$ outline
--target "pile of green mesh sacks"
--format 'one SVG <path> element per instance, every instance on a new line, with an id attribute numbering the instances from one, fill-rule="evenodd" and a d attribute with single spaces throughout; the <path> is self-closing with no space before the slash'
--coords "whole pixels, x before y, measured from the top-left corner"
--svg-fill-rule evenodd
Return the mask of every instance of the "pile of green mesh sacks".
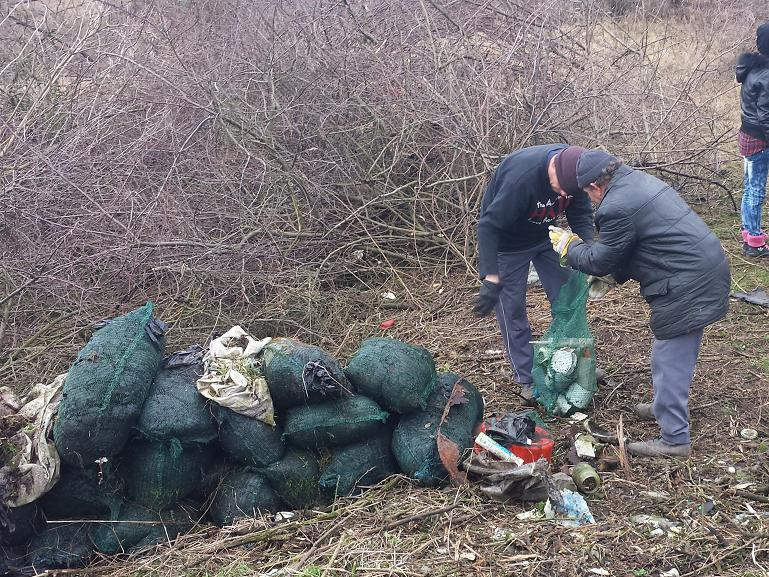
<path id="1" fill-rule="evenodd" d="M 169 541 L 201 524 L 229 525 L 237 520 L 283 511 L 327 507 L 338 497 L 352 496 L 398 472 L 427 487 L 448 483 L 449 475 L 441 460 L 436 439 L 439 432 L 458 447 L 460 455 L 472 447 L 473 433 L 482 418 L 483 402 L 474 385 L 452 373 L 437 374 L 432 355 L 423 348 L 388 338 L 371 338 L 363 342 L 344 368 L 324 350 L 292 339 L 274 338 L 262 348 L 255 371 L 265 378 L 274 410 L 269 424 L 202 396 L 197 383 L 205 371 L 206 350 L 196 346 L 167 356 L 165 348 L 165 324 L 153 318 L 151 302 L 99 327 L 79 354 L 66 377 L 52 438 L 62 461 L 59 479 L 50 491 L 34 502 L 7 511 L 7 524 L 0 533 L 0 547 L 13 566 L 31 565 L 37 570 L 84 567 L 97 553 L 108 555 L 128 553 Z M 460 401 L 447 407 L 452 392 Z"/>

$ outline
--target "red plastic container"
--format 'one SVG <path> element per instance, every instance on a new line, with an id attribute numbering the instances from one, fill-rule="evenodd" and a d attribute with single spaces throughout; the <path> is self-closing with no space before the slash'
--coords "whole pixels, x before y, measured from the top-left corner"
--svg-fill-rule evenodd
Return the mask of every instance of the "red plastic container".
<path id="1" fill-rule="evenodd" d="M 522 459 L 524 463 L 536 462 L 539 458 L 545 458 L 549 463 L 552 459 L 552 455 L 554 443 L 547 430 L 536 425 L 534 436 L 531 445 L 525 445 L 514 443 L 507 445 L 507 448 L 514 454 Z M 485 432 L 486 428 L 485 422 L 480 424 L 480 432 Z M 482 450 L 476 443 L 473 448 L 477 454 Z"/>

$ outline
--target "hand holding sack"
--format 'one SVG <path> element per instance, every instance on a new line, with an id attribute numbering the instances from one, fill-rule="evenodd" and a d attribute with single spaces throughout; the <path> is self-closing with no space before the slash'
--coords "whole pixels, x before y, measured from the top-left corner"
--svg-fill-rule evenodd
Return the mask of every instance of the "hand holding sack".
<path id="1" fill-rule="evenodd" d="M 608 292 L 610 290 L 615 287 L 617 283 L 613 276 L 609 275 L 599 277 L 590 275 L 587 276 L 588 290 L 588 296 L 592 299 L 599 299 L 604 297 Z"/>
<path id="2" fill-rule="evenodd" d="M 502 288 L 502 283 L 495 283 L 484 279 L 473 309 L 474 314 L 478 316 L 486 316 L 493 311 L 499 299 Z"/>

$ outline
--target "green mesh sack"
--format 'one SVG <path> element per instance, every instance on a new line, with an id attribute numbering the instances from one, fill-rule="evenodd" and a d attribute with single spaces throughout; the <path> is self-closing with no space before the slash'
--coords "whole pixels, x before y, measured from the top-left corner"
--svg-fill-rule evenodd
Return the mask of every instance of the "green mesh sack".
<path id="1" fill-rule="evenodd" d="M 88 466 L 103 457 L 109 458 L 118 454 L 126 443 L 137 420 L 163 356 L 165 324 L 153 320 L 153 304 L 149 303 L 121 317 L 111 320 L 97 330 L 78 356 L 67 374 L 53 434 L 57 451 L 63 460 L 73 465 Z"/>
<path id="2" fill-rule="evenodd" d="M 46 528 L 43 532 L 32 539 L 28 548 L 27 561 L 38 573 L 49 569 L 78 568 L 86 566 L 94 552 L 94 546 L 88 534 L 88 523 L 72 523 L 70 524 L 57 524 Z"/>
<path id="3" fill-rule="evenodd" d="M 309 406 L 297 407 L 288 411 L 285 421 L 284 438 L 293 445 L 301 448 L 312 449 L 342 445 L 373 436 L 381 431 L 389 415 L 377 403 L 366 397 L 358 395 Z"/>
<path id="4" fill-rule="evenodd" d="M 239 518 L 245 518 L 256 517 L 266 513 L 275 513 L 281 509 L 281 501 L 262 475 L 246 470 L 240 470 L 232 472 L 223 479 L 214 496 L 209 509 L 209 514 L 214 523 L 220 526 L 230 525 Z"/>
<path id="5" fill-rule="evenodd" d="M 534 398 L 552 415 L 568 415 L 589 405 L 597 389 L 595 370 L 595 345 L 587 320 L 586 307 L 588 288 L 585 274 L 573 270 L 568 280 L 562 287 L 552 307 L 553 321 L 543 337 L 534 343 L 534 364 L 532 372 Z"/>
<path id="6" fill-rule="evenodd" d="M 380 434 L 379 436 L 355 443 L 335 448 L 328 466 L 324 469 L 319 482 L 322 491 L 330 497 L 337 496 L 349 496 L 367 486 L 373 485 L 392 474 L 398 472 L 391 450 L 391 436 L 387 434 Z"/>
<path id="7" fill-rule="evenodd" d="M 38 506 L 36 502 L 32 502 L 22 506 L 4 509 L 4 511 L 0 511 L 0 545 L 9 545 L 14 546 L 21 545 L 25 545 L 35 533 L 37 528 L 41 521 Z M 0 575 L 4 574 L 0 571 Z"/>
<path id="8" fill-rule="evenodd" d="M 457 445 L 461 455 L 472 448 L 474 430 L 483 417 L 483 399 L 475 386 L 455 373 L 448 372 L 439 374 L 439 387 L 429 396 L 426 409 L 402 416 L 394 431 L 392 441 L 392 450 L 401 471 L 424 486 L 438 486 L 448 481 L 449 476 L 440 459 L 436 437 L 443 413 L 456 382 L 462 387 L 467 402 L 452 406 L 440 430 L 446 437 Z"/>
<path id="9" fill-rule="evenodd" d="M 119 471 L 125 482 L 125 492 L 129 500 L 152 509 L 162 509 L 176 503 L 196 490 L 202 481 L 204 472 L 212 466 L 214 459 L 212 448 L 203 446 L 183 446 L 177 442 L 151 442 L 138 440 L 131 443 L 123 453 L 119 467 Z"/>
<path id="10" fill-rule="evenodd" d="M 407 344 L 391 338 L 374 337 L 365 340 L 345 368 L 345 373 L 350 381 L 360 393 L 373 399 L 386 409 L 403 414 L 426 406 L 427 398 L 437 385 L 437 376 L 432 355 L 424 348 Z"/>
<path id="11" fill-rule="evenodd" d="M 350 386 L 344 373 L 338 362 L 320 348 L 287 338 L 275 338 L 263 349 L 263 372 L 269 388 L 274 406 L 278 411 L 302 405 L 316 403 L 339 397 L 342 392 L 350 393 Z"/>
<path id="12" fill-rule="evenodd" d="M 202 359 L 202 349 L 196 345 L 186 351 L 175 353 L 166 359 L 161 370 L 156 376 L 143 407 L 136 428 L 147 438 L 153 440 L 167 440 L 176 439 L 183 443 L 206 443 L 217 437 L 217 429 L 206 401 L 196 388 L 196 381 L 203 372 Z"/>
<path id="13" fill-rule="evenodd" d="M 117 514 L 123 501 L 123 489 L 122 484 L 118 476 L 112 473 L 110 467 L 104 467 L 101 472 L 94 467 L 83 469 L 62 464 L 59 482 L 38 501 L 47 519 L 52 520 L 94 518 Z"/>
<path id="14" fill-rule="evenodd" d="M 189 531 L 195 524 L 194 516 L 195 512 L 179 506 L 157 512 L 135 503 L 126 503 L 116 518 L 109 522 L 92 524 L 89 530 L 90 537 L 96 549 L 104 554 L 128 553 L 147 546 L 171 540 L 180 534 Z"/>
<path id="15" fill-rule="evenodd" d="M 320 473 L 318 459 L 312 452 L 300 449 L 289 449 L 281 460 L 257 471 L 264 477 L 283 502 L 291 509 L 297 510 L 309 508 L 318 503 L 320 499 L 319 482 Z"/>
<path id="16" fill-rule="evenodd" d="M 221 446 L 230 457 L 244 464 L 259 467 L 263 467 L 281 459 L 285 451 L 285 446 L 281 437 L 282 433 L 278 426 L 273 427 L 257 419 L 248 417 L 212 403 L 212 409 L 217 420 L 220 424 L 219 433 L 219 441 Z"/>

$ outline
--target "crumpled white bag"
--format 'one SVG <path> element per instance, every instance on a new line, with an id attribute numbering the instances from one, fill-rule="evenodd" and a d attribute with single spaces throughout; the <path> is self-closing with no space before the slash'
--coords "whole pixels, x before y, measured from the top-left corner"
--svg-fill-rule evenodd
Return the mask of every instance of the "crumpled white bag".
<path id="1" fill-rule="evenodd" d="M 268 337 L 261 340 L 254 339 L 239 326 L 234 326 L 220 337 L 212 341 L 204 358 L 204 374 L 196 383 L 197 390 L 205 397 L 240 414 L 260 420 L 269 425 L 274 425 L 274 409 L 267 383 L 262 373 L 260 355 L 263 349 L 272 339 Z"/>
<path id="2" fill-rule="evenodd" d="M 30 503 L 45 494 L 58 482 L 60 471 L 60 459 L 51 437 L 54 418 L 57 413 L 64 381 L 66 377 L 66 373 L 56 377 L 51 384 L 36 384 L 21 402 L 17 400 L 9 388 L 3 387 L 0 391 L 0 415 L 4 416 L 7 422 L 19 420 L 23 424 L 18 431 L 5 441 L 4 452 L 14 454 L 0 470 L 0 491 L 3 495 L 3 504 L 10 507 L 17 507 Z M 12 407 L 19 407 L 13 418 Z"/>

